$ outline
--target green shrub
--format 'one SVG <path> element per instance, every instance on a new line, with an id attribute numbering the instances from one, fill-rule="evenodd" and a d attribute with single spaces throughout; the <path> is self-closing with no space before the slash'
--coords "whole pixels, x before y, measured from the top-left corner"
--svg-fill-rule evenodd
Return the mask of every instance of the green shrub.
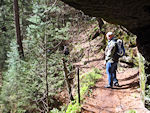
<path id="1" fill-rule="evenodd" d="M 129 110 L 124 113 L 138 113 L 134 110 Z"/>
<path id="2" fill-rule="evenodd" d="M 72 102 L 68 105 L 66 113 L 77 113 L 81 112 L 81 107 L 79 103 L 75 101 Z"/>
<path id="3" fill-rule="evenodd" d="M 84 96 L 90 91 L 90 87 L 94 86 L 95 82 L 102 77 L 100 70 L 96 68 L 95 67 L 92 71 L 87 73 L 80 76 L 80 84 L 81 82 L 80 89 L 80 97 L 81 103 L 84 99 Z M 75 101 L 71 102 L 68 106 L 66 113 L 77 113 L 81 111 L 81 107 L 78 102 L 78 95 L 75 96 Z"/>
<path id="4" fill-rule="evenodd" d="M 65 106 L 61 108 L 61 110 L 56 109 L 58 108 L 54 108 L 49 112 L 52 113 L 66 113 L 65 110 Z"/>

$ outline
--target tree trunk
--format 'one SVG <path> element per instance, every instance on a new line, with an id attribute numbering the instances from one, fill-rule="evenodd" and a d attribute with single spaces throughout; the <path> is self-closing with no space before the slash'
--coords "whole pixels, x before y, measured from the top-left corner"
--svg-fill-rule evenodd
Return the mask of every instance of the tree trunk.
<path id="1" fill-rule="evenodd" d="M 16 31 L 16 35 L 18 47 L 18 51 L 20 56 L 20 58 L 24 58 L 24 53 L 22 43 L 21 32 L 20 27 L 19 14 L 18 0 L 14 0 L 14 16 Z"/>
<path id="2" fill-rule="evenodd" d="M 102 27 L 104 24 L 103 20 L 101 18 L 97 18 L 98 24 L 100 30 L 101 32 Z"/>
<path id="3" fill-rule="evenodd" d="M 45 73 L 46 87 L 46 105 L 47 103 L 46 107 L 46 111 L 49 113 L 49 97 L 48 99 L 49 95 L 49 91 L 48 78 L 48 71 L 47 62 L 48 64 L 47 57 L 47 41 L 46 30 L 45 33 Z"/>

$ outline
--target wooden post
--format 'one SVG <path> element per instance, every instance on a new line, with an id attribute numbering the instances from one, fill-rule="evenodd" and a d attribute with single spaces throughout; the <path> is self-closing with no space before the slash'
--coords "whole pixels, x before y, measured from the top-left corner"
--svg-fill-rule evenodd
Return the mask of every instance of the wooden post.
<path id="1" fill-rule="evenodd" d="M 2 71 L 0 69 L 0 89 L 2 86 Z"/>
<path id="2" fill-rule="evenodd" d="M 77 68 L 77 72 L 78 84 L 78 102 L 80 105 L 80 83 L 79 72 L 79 68 Z"/>
<path id="3" fill-rule="evenodd" d="M 71 86 L 68 79 L 68 71 L 65 63 L 65 59 L 63 59 L 64 71 L 64 76 L 67 88 L 69 96 L 71 101 L 75 100 L 74 99 L 72 95 L 71 88 Z"/>
<path id="4" fill-rule="evenodd" d="M 46 87 L 46 105 L 47 103 L 46 108 L 47 112 L 49 113 L 50 109 L 49 111 L 49 101 L 48 97 L 49 95 L 49 91 L 48 78 L 48 69 L 47 62 L 48 64 L 47 57 L 47 38 L 46 29 L 45 32 L 45 79 L 46 85 L 45 83 Z"/>

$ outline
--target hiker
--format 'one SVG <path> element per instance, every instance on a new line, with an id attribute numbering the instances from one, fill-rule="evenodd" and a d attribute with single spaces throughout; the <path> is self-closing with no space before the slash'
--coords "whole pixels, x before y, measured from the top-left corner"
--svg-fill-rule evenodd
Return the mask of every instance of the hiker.
<path id="1" fill-rule="evenodd" d="M 116 51 L 117 51 L 118 47 L 116 44 L 117 42 L 117 40 L 114 36 L 112 32 L 108 32 L 106 35 L 108 42 L 108 44 L 105 50 L 105 61 L 104 63 L 106 67 L 106 71 L 108 78 L 108 85 L 105 86 L 105 88 L 111 88 L 114 86 L 112 85 L 117 86 L 119 87 L 119 85 L 118 81 L 116 77 L 117 64 L 118 64 L 119 57 Z M 119 38 L 118 40 L 120 40 Z"/>
<path id="2" fill-rule="evenodd" d="M 69 49 L 65 44 L 63 52 L 65 55 L 69 55 Z"/>

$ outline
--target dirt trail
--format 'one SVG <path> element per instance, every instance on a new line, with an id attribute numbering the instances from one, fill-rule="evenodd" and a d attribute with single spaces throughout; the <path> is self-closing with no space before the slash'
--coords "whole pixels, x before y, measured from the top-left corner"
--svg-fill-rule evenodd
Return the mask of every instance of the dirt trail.
<path id="1" fill-rule="evenodd" d="M 104 60 L 102 60 L 102 56 L 104 55 L 96 54 L 88 60 L 85 60 L 84 58 L 84 62 L 88 62 L 85 66 L 83 62 L 78 63 L 78 64 L 83 73 L 85 73 L 89 71 L 93 68 L 97 68 L 100 69 L 103 76 L 101 80 L 100 78 L 93 88 L 92 89 L 92 93 L 89 97 L 85 97 L 84 103 L 82 105 L 82 113 L 134 113 L 132 112 L 126 112 L 129 110 L 135 110 L 136 112 L 137 113 L 150 113 L 144 106 L 141 99 L 139 81 L 139 74 L 138 69 L 137 67 L 133 68 L 125 68 L 121 66 L 118 67 L 117 76 L 119 83 L 121 87 L 113 87 L 113 89 L 109 89 L 104 87 L 108 82 L 106 73 L 105 68 L 103 64 Z"/>
<path id="2" fill-rule="evenodd" d="M 86 65 L 82 66 L 81 65 L 83 73 L 84 71 L 86 72 L 92 68 L 93 67 L 100 68 L 98 69 L 102 70 L 103 78 L 98 81 L 95 86 L 95 87 L 92 88 L 92 93 L 90 97 L 86 97 L 83 105 L 82 106 L 82 113 L 126 113 L 126 111 L 131 110 L 133 109 L 137 111 L 137 113 L 150 113 L 144 106 L 141 100 L 140 94 L 139 81 L 139 77 L 138 68 L 124 68 L 122 67 L 118 69 L 117 76 L 119 83 L 121 87 L 115 87 L 112 89 L 108 89 L 103 87 L 107 84 L 107 77 L 103 63 L 105 61 L 98 59 L 94 59 Z"/>

